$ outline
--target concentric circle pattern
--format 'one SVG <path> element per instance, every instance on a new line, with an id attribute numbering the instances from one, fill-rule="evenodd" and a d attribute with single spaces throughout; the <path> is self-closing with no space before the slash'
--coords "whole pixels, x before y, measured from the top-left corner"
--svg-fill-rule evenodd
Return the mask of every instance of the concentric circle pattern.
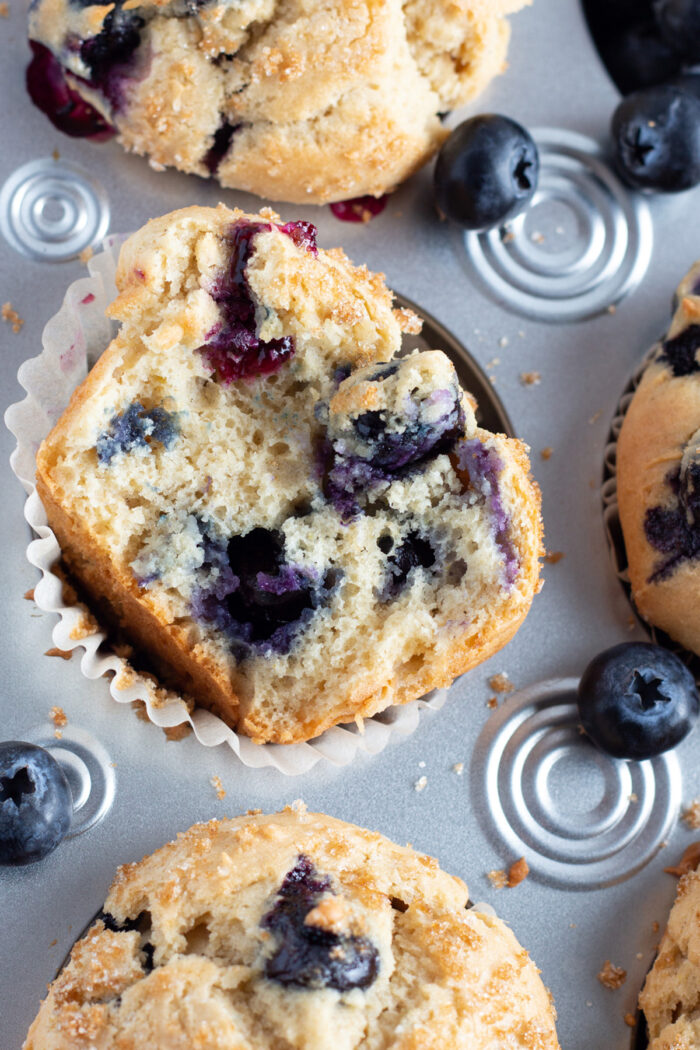
<path id="1" fill-rule="evenodd" d="M 533 132 L 540 154 L 539 186 L 528 210 L 500 230 L 460 233 L 458 250 L 485 289 L 503 305 L 520 314 L 544 321 L 569 322 L 595 315 L 616 304 L 640 282 L 649 264 L 653 242 L 653 228 L 649 210 L 643 198 L 627 189 L 607 165 L 600 147 L 592 140 L 564 129 L 542 129 Z"/>
<path id="2" fill-rule="evenodd" d="M 73 258 L 104 236 L 109 224 L 109 207 L 105 192 L 93 177 L 76 165 L 46 157 L 23 165 L 8 178 L 0 191 L 0 229 L 5 239 L 15 250 L 34 259 L 61 261 Z"/>
<path id="3" fill-rule="evenodd" d="M 69 725 L 59 730 L 60 736 L 51 728 L 41 727 L 28 737 L 30 741 L 47 749 L 60 764 L 69 782 L 73 798 L 73 816 L 68 838 L 73 837 L 91 828 L 104 818 L 113 803 L 116 784 L 114 767 L 105 748 L 88 731 Z"/>
<path id="4" fill-rule="evenodd" d="M 634 874 L 654 856 L 671 830 L 681 802 L 681 776 L 677 759 L 672 752 L 645 762 L 624 762 L 608 756 L 595 748 L 579 729 L 575 678 L 541 683 L 514 694 L 490 718 L 478 742 L 472 773 L 473 798 L 487 800 L 485 816 L 489 829 L 514 857 L 525 856 L 533 875 L 546 883 L 573 888 L 597 888 L 620 882 Z"/>

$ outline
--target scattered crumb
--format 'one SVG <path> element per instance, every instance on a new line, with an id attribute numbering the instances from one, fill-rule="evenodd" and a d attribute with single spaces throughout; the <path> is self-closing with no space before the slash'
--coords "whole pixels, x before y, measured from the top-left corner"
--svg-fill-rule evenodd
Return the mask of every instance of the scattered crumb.
<path id="1" fill-rule="evenodd" d="M 510 230 L 503 229 L 501 233 L 501 242 L 505 244 L 513 241 L 515 237 L 514 233 Z"/>
<path id="2" fill-rule="evenodd" d="M 658 933 L 660 928 L 659 923 L 658 921 L 654 920 L 652 923 L 652 930 L 654 933 Z"/>
<path id="3" fill-rule="evenodd" d="M 62 707 L 56 705 L 51 707 L 49 714 L 51 720 L 57 728 L 64 727 L 68 721 L 66 714 Z"/>
<path id="4" fill-rule="evenodd" d="M 602 414 L 602 410 L 598 410 L 592 417 L 590 417 L 588 421 L 590 425 L 594 424 L 601 416 Z"/>
<path id="5" fill-rule="evenodd" d="M 9 18 L 9 3 L 5 2 L 0 2 L 0 17 L 5 18 Z"/>
<path id="6" fill-rule="evenodd" d="M 130 703 L 132 709 L 140 720 L 146 722 L 150 721 L 147 710 L 147 706 L 145 702 L 141 700 L 135 700 Z"/>
<path id="7" fill-rule="evenodd" d="M 564 552 L 560 551 L 553 551 L 545 554 L 543 559 L 545 563 L 552 564 L 556 564 L 564 558 Z"/>
<path id="8" fill-rule="evenodd" d="M 523 856 L 512 864 L 508 870 L 507 883 L 508 888 L 514 888 L 526 879 L 529 873 L 529 865 Z"/>
<path id="9" fill-rule="evenodd" d="M 49 944 L 49 946 L 50 948 L 55 946 L 58 942 L 56 938 Z"/>
<path id="10" fill-rule="evenodd" d="M 494 709 L 498 707 L 498 699 L 495 695 L 489 698 L 486 704 L 487 708 Z"/>
<path id="11" fill-rule="evenodd" d="M 58 657 L 64 660 L 70 660 L 72 656 L 72 651 L 67 651 L 54 647 L 45 652 L 44 655 L 51 657 Z"/>
<path id="12" fill-rule="evenodd" d="M 189 723 L 185 722 L 179 725 L 171 727 L 167 727 L 163 729 L 164 734 L 168 742 L 176 742 L 190 735 L 192 731 L 192 727 Z"/>
<path id="13" fill-rule="evenodd" d="M 63 736 L 63 733 L 61 729 L 55 729 L 54 732 L 54 738 L 61 740 Z"/>
<path id="14" fill-rule="evenodd" d="M 536 371 L 531 371 L 529 372 L 524 372 L 520 373 L 520 383 L 526 386 L 538 385 L 541 381 L 541 374 Z"/>
<path id="15" fill-rule="evenodd" d="M 423 322 L 421 318 L 412 310 L 405 308 L 394 309 L 394 314 L 399 324 L 401 331 L 407 334 L 419 334 L 422 328 Z"/>
<path id="16" fill-rule="evenodd" d="M 60 152 L 58 148 L 54 148 L 52 152 L 52 158 L 57 162 L 60 158 Z"/>
<path id="17" fill-rule="evenodd" d="M 223 787 L 220 777 L 217 775 L 212 776 L 210 781 L 216 792 L 217 798 L 222 801 L 226 796 L 226 792 Z"/>
<path id="18" fill-rule="evenodd" d="M 694 871 L 700 861 L 700 842 L 694 842 L 689 845 L 684 852 L 678 864 L 673 866 L 665 867 L 664 871 L 679 878 L 691 871 Z"/>
<path id="19" fill-rule="evenodd" d="M 514 690 L 514 686 L 505 672 L 504 672 L 491 676 L 488 680 L 489 687 L 497 693 L 508 693 Z"/>
<path id="20" fill-rule="evenodd" d="M 625 970 L 612 964 L 610 960 L 606 960 L 603 966 L 597 976 L 601 984 L 608 989 L 615 990 L 621 987 L 626 980 L 627 974 Z"/>
<path id="21" fill-rule="evenodd" d="M 509 340 L 507 336 L 502 336 L 498 341 L 498 345 L 502 348 L 506 348 L 509 344 Z"/>
<path id="22" fill-rule="evenodd" d="M 628 795 L 628 801 L 632 803 L 634 803 L 638 802 L 638 798 L 637 794 L 633 792 Z"/>
<path id="23" fill-rule="evenodd" d="M 500 364 L 500 357 L 494 357 L 487 363 L 486 367 L 489 369 L 496 367 Z"/>
<path id="24" fill-rule="evenodd" d="M 570 923 L 569 926 L 572 929 L 576 929 L 577 927 L 577 923 Z"/>
<path id="25" fill-rule="evenodd" d="M 548 446 L 541 450 L 540 455 L 542 459 L 546 461 L 550 459 L 553 453 L 553 446 Z"/>
<path id="26" fill-rule="evenodd" d="M 624 1016 L 624 1021 L 627 1026 L 631 1028 L 635 1028 L 636 1024 L 636 1019 L 633 1013 L 626 1013 Z"/>
<path id="27" fill-rule="evenodd" d="M 700 829 L 700 798 L 694 798 L 681 813 L 681 820 L 686 824 L 689 829 L 694 830 Z"/>
<path id="28" fill-rule="evenodd" d="M 84 264 L 87 264 L 89 260 L 93 257 L 94 252 L 92 246 L 88 246 L 79 253 L 78 259 Z"/>
<path id="29" fill-rule="evenodd" d="M 426 765 L 425 761 L 421 761 L 423 760 L 419 761 L 418 766 L 420 768 L 425 768 L 426 766 Z"/>
<path id="30" fill-rule="evenodd" d="M 610 304 L 607 308 L 607 312 L 612 315 L 616 314 L 616 312 L 617 308 L 615 304 Z"/>
<path id="31" fill-rule="evenodd" d="M 428 782 L 426 777 L 428 776 L 422 775 L 419 779 L 415 781 L 414 786 L 414 790 L 417 792 L 422 792 L 426 787 Z"/>
<path id="32" fill-rule="evenodd" d="M 525 332 L 521 330 L 519 330 L 518 333 L 517 333 L 519 337 L 524 339 L 525 337 Z"/>
<path id="33" fill-rule="evenodd" d="M 493 870 L 486 874 L 494 889 L 502 889 L 506 887 L 508 883 L 508 877 L 504 869 L 499 869 Z"/>
<path id="34" fill-rule="evenodd" d="M 538 231 L 533 231 L 530 237 L 531 241 L 534 243 L 540 244 L 544 243 L 545 239 L 544 235 Z"/>
<path id="35" fill-rule="evenodd" d="M 643 954 L 642 952 L 638 952 L 635 956 L 638 960 L 641 960 L 643 958 Z"/>
<path id="36" fill-rule="evenodd" d="M 464 762 L 459 762 L 452 765 L 452 770 L 456 775 L 461 776 L 464 770 Z"/>
<path id="37" fill-rule="evenodd" d="M 636 621 L 634 616 L 631 613 L 628 619 L 628 630 L 633 631 L 636 626 Z"/>
<path id="38" fill-rule="evenodd" d="M 491 384 L 491 385 L 495 386 L 496 384 L 496 377 L 493 373 L 489 373 L 491 374 L 488 374 L 488 378 Z"/>
<path id="39" fill-rule="evenodd" d="M 23 597 L 25 600 L 34 601 L 34 588 L 31 588 L 24 593 Z"/>
<path id="40" fill-rule="evenodd" d="M 15 334 L 19 333 L 24 323 L 24 321 L 14 309 L 9 301 L 2 305 L 0 311 L 0 315 L 4 321 L 12 326 L 12 329 Z"/>

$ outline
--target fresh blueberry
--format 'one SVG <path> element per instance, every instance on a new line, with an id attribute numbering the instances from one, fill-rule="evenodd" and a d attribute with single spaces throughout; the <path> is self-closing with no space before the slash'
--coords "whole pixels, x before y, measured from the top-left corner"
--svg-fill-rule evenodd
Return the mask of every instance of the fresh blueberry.
<path id="1" fill-rule="evenodd" d="M 654 0 L 654 12 L 661 32 L 667 42 L 689 63 L 700 63 L 700 0 Z"/>
<path id="2" fill-rule="evenodd" d="M 678 55 L 663 39 L 653 18 L 647 18 L 626 26 L 615 34 L 608 35 L 600 48 L 601 56 L 612 78 L 622 93 L 625 94 L 662 83 L 677 74 L 682 66 Z"/>
<path id="3" fill-rule="evenodd" d="M 700 180 L 700 102 L 690 94 L 669 85 L 662 85 L 637 92 L 622 101 L 615 111 L 612 122 L 612 132 L 616 161 L 621 174 L 630 185 L 640 189 L 665 192 L 678 192 L 695 186 Z"/>
<path id="4" fill-rule="evenodd" d="M 492 113 L 474 117 L 462 123 L 453 131 L 440 150 L 434 174 L 434 191 L 437 208 L 443 215 L 468 229 L 481 230 L 501 225 L 514 217 L 530 203 L 537 185 L 539 164 L 537 147 L 528 131 L 509 118 Z"/>
<path id="5" fill-rule="evenodd" d="M 700 101 L 700 72 L 696 73 L 689 73 L 683 73 L 675 77 L 668 83 L 672 86 L 683 92 L 691 95 Z"/>
<path id="6" fill-rule="evenodd" d="M 0 864 L 21 865 L 32 863 L 48 855 L 60 844 L 70 828 L 73 809 L 72 795 L 68 781 L 59 764 L 47 750 L 35 745 L 19 741 L 0 742 Z"/>
<path id="7" fill-rule="evenodd" d="M 614 757 L 641 760 L 655 757 L 680 743 L 691 730 L 700 710 L 700 701 L 693 676 L 677 656 L 662 647 L 647 643 L 621 643 L 597 655 L 586 668 L 579 683 L 578 704 L 582 725 L 590 739 L 603 750 Z"/>
<path id="8" fill-rule="evenodd" d="M 265 964 L 265 973 L 268 978 L 282 984 L 305 988 L 333 988 L 341 992 L 370 987 L 379 972 L 379 956 L 376 948 L 367 938 L 335 933 L 305 922 L 307 916 L 320 900 L 322 895 L 331 891 L 331 879 L 318 873 L 309 857 L 300 854 L 293 869 L 288 872 L 280 888 L 274 905 L 261 921 L 262 928 L 272 932 L 276 939 L 276 948 Z"/>

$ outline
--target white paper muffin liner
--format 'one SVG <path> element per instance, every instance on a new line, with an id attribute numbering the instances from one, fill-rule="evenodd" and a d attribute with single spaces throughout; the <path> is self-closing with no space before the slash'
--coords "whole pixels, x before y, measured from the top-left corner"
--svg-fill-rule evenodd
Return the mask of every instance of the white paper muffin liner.
<path id="1" fill-rule="evenodd" d="M 648 352 L 632 375 L 620 399 L 610 427 L 609 440 L 604 450 L 603 479 L 601 490 L 604 523 L 613 569 L 625 591 L 633 611 L 640 624 L 649 635 L 652 642 L 664 646 L 678 655 L 689 668 L 700 686 L 700 658 L 675 642 L 667 635 L 641 617 L 633 602 L 624 538 L 620 521 L 617 494 L 617 443 L 626 413 L 646 369 L 658 352 L 660 344 L 656 343 Z"/>
<path id="2" fill-rule="evenodd" d="M 119 703 L 143 702 L 150 721 L 165 730 L 188 722 L 200 744 L 210 748 L 225 742 L 246 767 L 272 767 L 287 775 L 302 775 L 322 759 L 338 766 L 349 764 L 358 752 L 373 755 L 383 751 L 392 736 L 405 736 L 417 729 L 421 709 L 437 710 L 443 705 L 447 690 L 436 690 L 406 705 L 392 707 L 356 725 L 335 726 L 309 742 L 285 745 L 256 743 L 230 729 L 219 717 L 199 707 L 190 713 L 184 700 L 173 694 L 165 703 L 151 680 L 132 671 L 126 661 L 111 649 L 105 635 L 80 606 L 67 605 L 63 596 L 64 583 L 54 571 L 61 552 L 35 488 L 35 457 L 40 444 L 63 412 L 73 391 L 114 336 L 114 325 L 105 316 L 106 307 L 117 295 L 115 277 L 119 248 L 126 235 L 105 238 L 103 251 L 88 261 L 89 276 L 73 282 L 67 290 L 62 307 L 44 328 L 42 353 L 21 365 L 17 377 L 28 396 L 8 408 L 4 420 L 18 442 L 10 464 L 28 494 L 23 515 L 37 536 L 26 549 L 29 562 L 41 571 L 41 579 L 33 591 L 37 607 L 60 617 L 52 632 L 53 644 L 65 652 L 83 648 L 79 669 L 87 679 L 97 679 L 113 671 L 109 685 L 110 696 Z"/>

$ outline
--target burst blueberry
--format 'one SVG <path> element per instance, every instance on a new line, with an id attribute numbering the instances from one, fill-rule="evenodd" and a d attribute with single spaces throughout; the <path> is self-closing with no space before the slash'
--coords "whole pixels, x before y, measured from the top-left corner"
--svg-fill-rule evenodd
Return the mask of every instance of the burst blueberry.
<path id="1" fill-rule="evenodd" d="M 160 405 L 147 410 L 139 401 L 134 401 L 122 412 L 115 414 L 110 421 L 108 428 L 97 437 L 96 450 L 100 463 L 108 466 L 117 454 L 128 454 L 139 448 L 147 448 L 155 441 L 167 449 L 172 447 L 179 432 L 179 427 L 176 414 L 166 410 Z"/>

